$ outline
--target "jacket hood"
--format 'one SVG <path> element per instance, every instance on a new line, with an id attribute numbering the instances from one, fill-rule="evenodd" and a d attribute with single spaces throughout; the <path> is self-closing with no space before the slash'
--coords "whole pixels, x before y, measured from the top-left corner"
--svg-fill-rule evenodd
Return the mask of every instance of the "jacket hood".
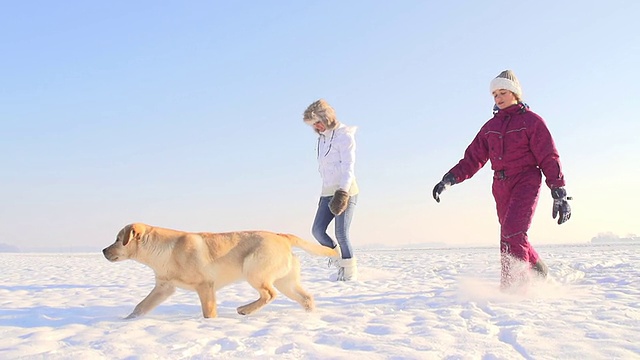
<path id="1" fill-rule="evenodd" d="M 318 132 L 318 134 L 326 136 L 332 136 L 330 135 L 333 131 L 337 134 L 346 134 L 350 136 L 355 136 L 355 134 L 358 128 L 357 126 L 350 126 L 343 123 L 339 123 L 334 129 L 328 129 L 323 132 Z"/>
<path id="2" fill-rule="evenodd" d="M 326 130 L 332 130 L 338 127 L 340 123 L 337 119 L 334 109 L 323 99 L 319 99 L 307 107 L 303 114 L 303 121 L 307 124 L 311 126 L 317 122 L 321 122 L 325 126 Z M 313 129 L 317 132 L 319 131 Z"/>
<path id="3" fill-rule="evenodd" d="M 497 106 L 494 106 L 494 116 L 501 117 L 502 117 L 519 113 L 523 113 L 529 111 L 529 107 L 526 103 L 522 102 L 518 102 L 518 103 L 510 106 L 504 109 L 496 109 Z"/>

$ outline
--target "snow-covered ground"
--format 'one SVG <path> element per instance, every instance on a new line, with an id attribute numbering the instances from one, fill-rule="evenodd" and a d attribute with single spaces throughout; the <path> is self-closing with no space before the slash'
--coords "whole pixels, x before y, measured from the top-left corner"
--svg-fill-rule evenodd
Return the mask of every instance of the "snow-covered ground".
<path id="1" fill-rule="evenodd" d="M 303 286 L 314 295 L 317 309 L 309 314 L 283 295 L 252 316 L 237 315 L 235 308 L 256 299 L 257 293 L 245 283 L 234 284 L 218 292 L 218 318 L 203 319 L 197 294 L 181 290 L 145 317 L 132 320 L 122 320 L 153 287 L 153 273 L 149 268 L 132 261 L 111 264 L 99 254 L 0 254 L 0 359 L 382 359 L 640 359 L 640 244 L 618 245 L 570 245 L 536 246 L 550 268 L 552 281 L 532 284 L 527 290 L 513 295 L 498 292 L 499 260 L 497 248 L 465 248 L 414 250 L 362 250 L 358 252 L 361 278 L 358 282 L 331 282 L 326 260 L 296 252 L 302 260 Z"/>

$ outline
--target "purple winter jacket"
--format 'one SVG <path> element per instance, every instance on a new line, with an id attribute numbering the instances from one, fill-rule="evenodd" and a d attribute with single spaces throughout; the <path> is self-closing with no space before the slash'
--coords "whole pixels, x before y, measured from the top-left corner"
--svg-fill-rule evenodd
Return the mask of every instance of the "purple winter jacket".
<path id="1" fill-rule="evenodd" d="M 539 167 L 545 175 L 547 185 L 551 188 L 561 187 L 565 185 L 558 152 L 552 137 L 544 121 L 540 116 L 529 110 L 526 105 L 520 103 L 498 111 L 493 118 L 484 124 L 472 142 L 467 148 L 462 159 L 449 172 L 455 176 L 456 184 L 470 178 L 490 160 L 492 171 L 504 171 L 504 175 L 509 177 L 529 168 Z"/>

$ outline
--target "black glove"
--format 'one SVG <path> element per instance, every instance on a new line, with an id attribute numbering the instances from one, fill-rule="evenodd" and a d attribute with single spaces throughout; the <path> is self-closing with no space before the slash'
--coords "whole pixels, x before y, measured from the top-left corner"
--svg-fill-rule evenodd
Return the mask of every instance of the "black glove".
<path id="1" fill-rule="evenodd" d="M 440 200 L 440 194 L 447 188 L 452 185 L 456 183 L 454 174 L 448 173 L 443 176 L 442 182 L 441 180 L 438 184 L 435 185 L 435 186 L 432 193 L 434 198 L 439 204 Z"/>
<path id="2" fill-rule="evenodd" d="M 334 194 L 334 195 L 330 201 L 329 204 L 330 211 L 336 216 L 337 216 L 344 212 L 348 206 L 349 195 L 346 191 L 338 189 Z"/>
<path id="3" fill-rule="evenodd" d="M 553 198 L 553 210 L 552 215 L 554 219 L 558 216 L 558 224 L 561 224 L 569 220 L 571 216 L 571 208 L 567 200 L 571 200 L 571 197 L 567 197 L 565 187 L 560 187 L 558 188 L 551 189 L 551 193 Z"/>

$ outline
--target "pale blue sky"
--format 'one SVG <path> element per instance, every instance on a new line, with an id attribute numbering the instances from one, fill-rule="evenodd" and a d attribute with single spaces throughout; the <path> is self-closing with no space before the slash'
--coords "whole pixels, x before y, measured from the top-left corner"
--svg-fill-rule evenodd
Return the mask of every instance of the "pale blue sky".
<path id="1" fill-rule="evenodd" d="M 222 231 L 257 229 L 290 232 L 312 239 L 309 231 L 321 188 L 314 151 L 315 134 L 300 118 L 306 106 L 322 96 L 334 106 L 341 122 L 359 127 L 356 173 L 362 191 L 351 231 L 355 247 L 433 242 L 497 246 L 499 229 L 490 190 L 491 176 L 488 164 L 472 179 L 445 192 L 439 205 L 431 197 L 432 186 L 454 165 L 491 112 L 490 80 L 505 68 L 513 69 L 522 83 L 525 99 L 547 122 L 559 148 L 574 212 L 572 219 L 560 227 L 552 220 L 549 190 L 544 186 L 530 236 L 531 243 L 586 242 L 601 232 L 640 233 L 637 205 L 640 198 L 640 118 L 637 107 L 640 90 L 640 1 L 598 1 L 478 1 L 456 2 L 408 1 L 103 1 L 33 1 L 0 3 L 0 133 L 1 169 L 0 242 L 26 249 L 48 247 L 64 249 L 80 246 L 99 249 L 109 244 L 123 225 L 134 221 L 191 231 Z"/>

